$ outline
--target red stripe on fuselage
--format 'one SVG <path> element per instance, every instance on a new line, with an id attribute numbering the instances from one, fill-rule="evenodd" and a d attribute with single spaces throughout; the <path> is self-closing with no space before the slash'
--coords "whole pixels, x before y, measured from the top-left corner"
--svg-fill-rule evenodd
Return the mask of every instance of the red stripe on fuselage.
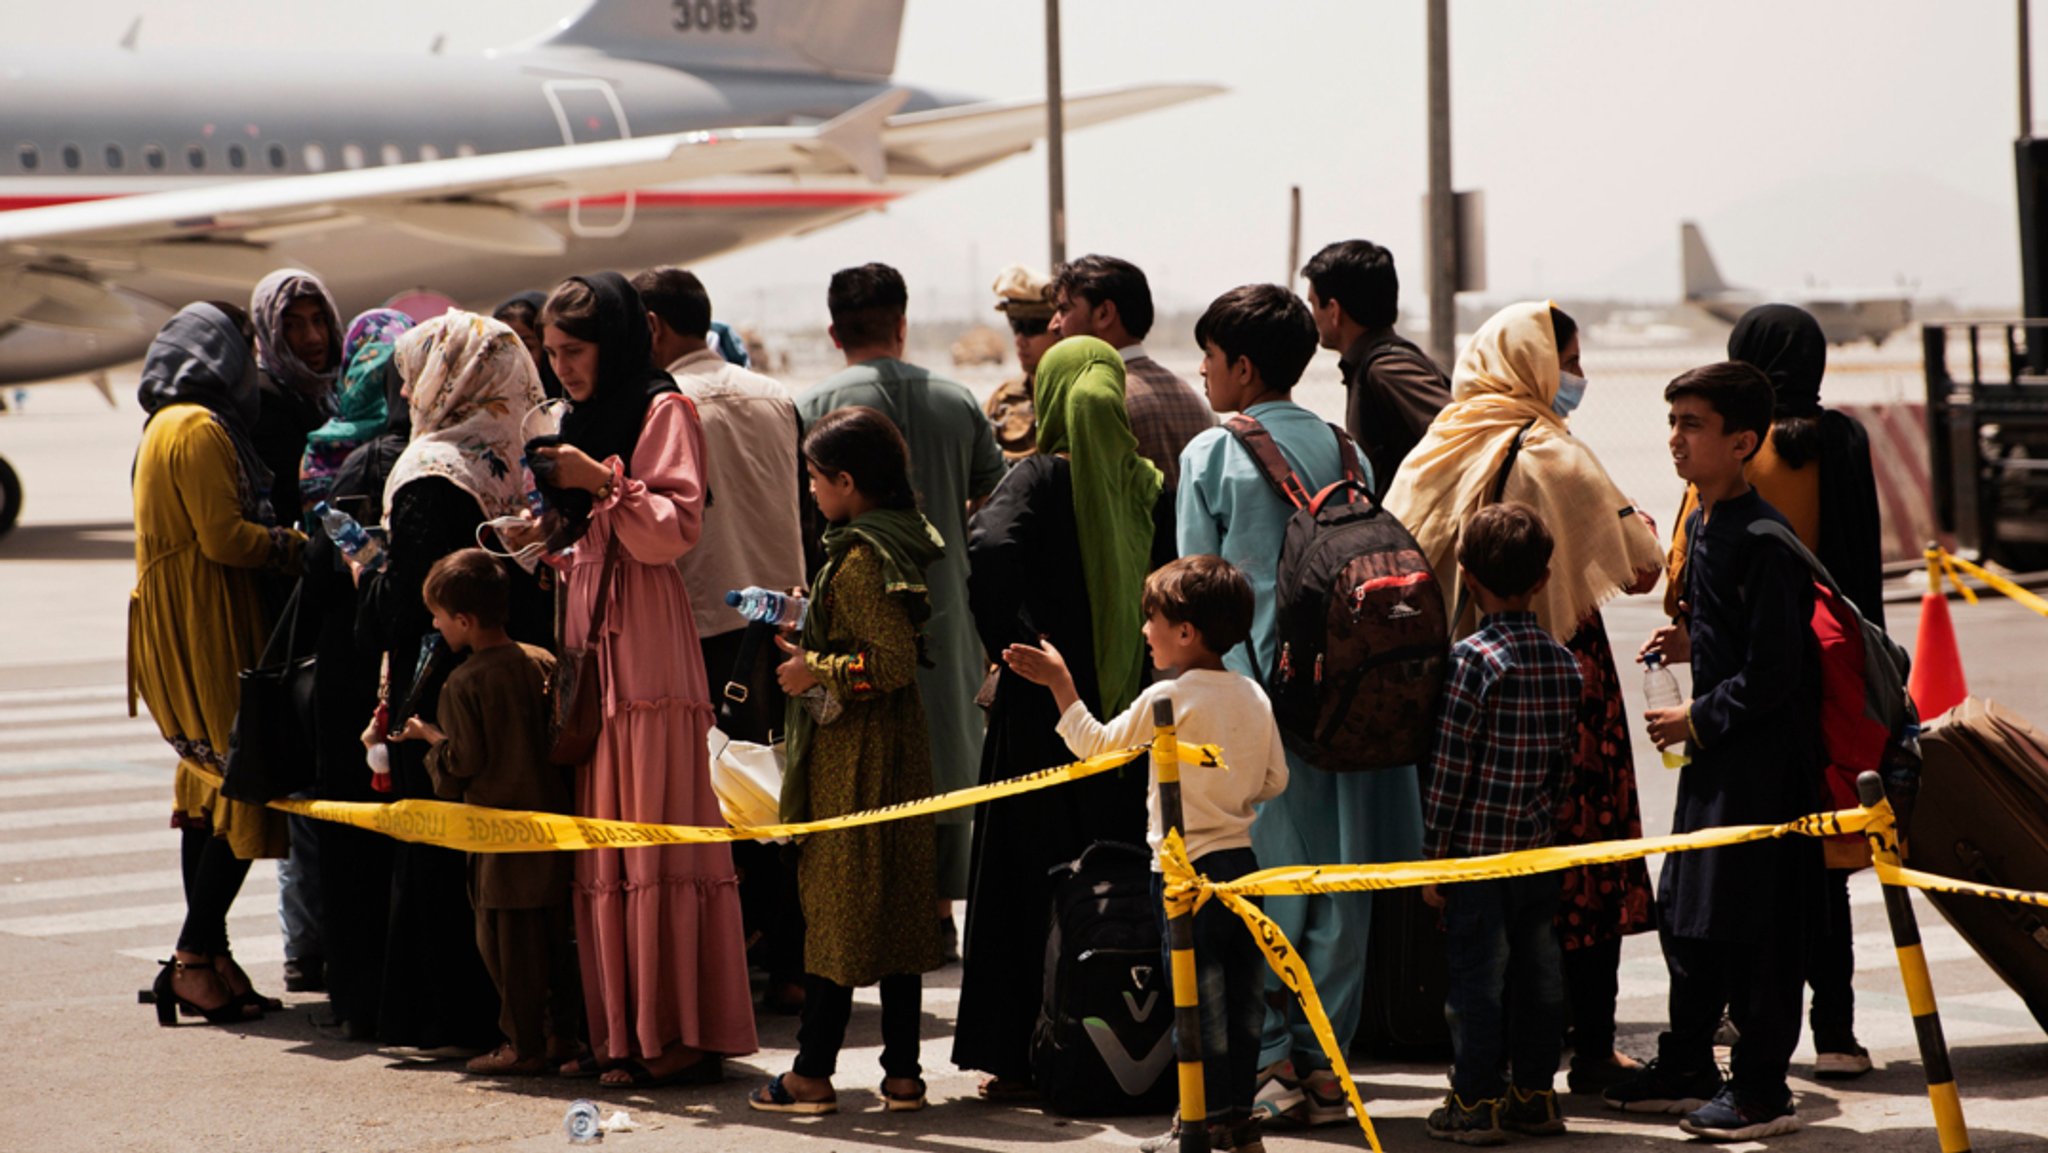
<path id="1" fill-rule="evenodd" d="M 902 192 L 884 191 L 816 189 L 815 190 L 708 190 L 699 192 L 653 191 L 632 193 L 638 208 L 845 208 L 878 207 L 901 197 Z M 93 194 L 85 195 L 0 196 L 0 212 L 38 208 L 122 198 L 130 194 Z M 581 202 L 586 208 L 623 205 L 625 194 L 585 199 Z M 566 209 L 571 201 L 564 200 L 547 205 L 550 210 Z"/>

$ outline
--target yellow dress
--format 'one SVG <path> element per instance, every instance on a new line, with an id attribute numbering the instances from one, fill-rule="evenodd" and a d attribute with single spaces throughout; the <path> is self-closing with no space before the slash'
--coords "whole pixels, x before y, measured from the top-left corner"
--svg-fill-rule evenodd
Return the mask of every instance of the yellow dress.
<path id="1" fill-rule="evenodd" d="M 258 660 L 267 633 L 257 581 L 259 569 L 295 570 L 303 538 L 296 531 L 246 521 L 239 492 L 239 466 L 233 442 L 208 409 L 195 403 L 164 407 L 146 426 L 133 475 L 138 582 L 131 596 L 128 656 L 131 703 L 138 694 L 181 759 L 175 779 L 175 814 L 182 819 L 207 819 L 240 858 L 282 857 L 287 847 L 284 814 L 223 798 L 196 770 L 220 775 L 239 701 L 238 674 Z"/>

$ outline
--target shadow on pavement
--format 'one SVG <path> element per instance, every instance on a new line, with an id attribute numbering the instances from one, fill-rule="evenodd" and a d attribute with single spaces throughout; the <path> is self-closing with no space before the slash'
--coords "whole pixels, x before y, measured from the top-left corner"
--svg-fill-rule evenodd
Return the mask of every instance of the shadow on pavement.
<path id="1" fill-rule="evenodd" d="M 20 524 L 0 540 L 0 560 L 106 561 L 134 559 L 134 527 L 128 520 L 55 524 Z"/>

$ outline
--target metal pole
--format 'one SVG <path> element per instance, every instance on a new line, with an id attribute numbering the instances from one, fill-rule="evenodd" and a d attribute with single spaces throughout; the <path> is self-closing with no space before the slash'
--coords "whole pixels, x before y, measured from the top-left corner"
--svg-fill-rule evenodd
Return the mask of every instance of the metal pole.
<path id="1" fill-rule="evenodd" d="M 1450 141 L 1451 130 L 1447 0 L 1428 0 L 1427 7 L 1428 211 L 1428 232 L 1431 350 L 1439 365 L 1453 364 L 1456 350 L 1456 263 Z"/>
<path id="2" fill-rule="evenodd" d="M 1884 899 L 1915 1030 L 1942 1153 L 1969 1153 L 1970 1143 L 1915 915 L 1905 886 L 1883 884 Z M 1865 831 L 1878 867 L 1900 868 L 1896 824 L 1877 772 L 1864 772 L 1858 778 L 1859 798 L 1874 819 Z"/>
<path id="3" fill-rule="evenodd" d="M 1210 1153 L 1201 1045 L 1201 1025 L 1192 913 L 1169 916 L 1170 974 L 1174 1007 L 1174 1049 L 1178 1065 L 1179 1105 L 1179 1153 Z M 1167 833 L 1185 829 L 1180 789 L 1177 731 L 1172 700 L 1163 698 L 1154 703 L 1155 736 L 1150 759 L 1159 784 L 1162 829 Z"/>
<path id="4" fill-rule="evenodd" d="M 1045 0 L 1047 100 L 1049 243 L 1050 266 L 1056 268 L 1066 260 L 1066 234 L 1064 183 L 1064 119 L 1060 40 L 1060 0 Z"/>
<path id="5" fill-rule="evenodd" d="M 2017 0 L 2018 92 L 2020 119 L 2020 140 L 2027 140 L 2032 138 L 2032 108 L 2030 54 L 2030 0 Z"/>
<path id="6" fill-rule="evenodd" d="M 1301 266 L 1301 225 L 1302 207 L 1301 186 L 1293 185 L 1290 189 L 1290 212 L 1288 258 L 1286 277 L 1283 282 L 1292 292 Z"/>

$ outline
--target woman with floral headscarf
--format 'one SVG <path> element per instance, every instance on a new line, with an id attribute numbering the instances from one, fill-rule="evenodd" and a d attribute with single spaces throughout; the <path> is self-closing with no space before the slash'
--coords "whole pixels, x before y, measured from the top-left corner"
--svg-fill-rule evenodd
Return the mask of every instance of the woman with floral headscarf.
<path id="1" fill-rule="evenodd" d="M 256 662 L 268 632 L 256 575 L 296 569 L 304 539 L 294 529 L 276 527 L 269 501 L 269 475 L 250 438 L 257 407 L 254 361 L 245 317 L 233 305 L 192 304 L 175 315 L 150 345 L 137 398 L 148 415 L 133 471 L 138 581 L 130 602 L 129 669 L 131 708 L 138 695 L 179 757 L 172 824 L 180 827 L 187 913 L 175 956 L 156 981 L 159 1023 L 175 1025 L 180 1006 L 216 1022 L 246 1020 L 277 1004 L 256 996 L 229 952 L 226 918 L 253 858 L 283 856 L 286 836 L 283 815 L 219 796 L 217 786 L 239 702 L 238 674 Z"/>
<path id="2" fill-rule="evenodd" d="M 413 437 L 386 481 L 383 501 L 389 560 L 384 570 L 361 578 L 357 638 L 363 647 L 387 654 L 389 675 L 384 701 L 394 709 L 411 699 L 420 718 L 432 721 L 438 684 L 450 661 L 426 669 L 431 681 L 414 689 L 426 639 L 438 637 L 422 593 L 427 572 L 442 556 L 476 545 L 479 525 L 517 512 L 522 500 L 519 468 L 521 421 L 543 398 L 532 363 L 510 328 L 482 316 L 452 310 L 401 335 L 393 354 L 409 405 Z M 490 1049 L 498 1044 L 497 995 L 477 952 L 469 903 L 467 858 L 453 850 L 404 843 L 394 849 L 389 936 L 376 1032 L 385 1043 L 429 1047 L 454 1044 Z M 531 578 L 515 570 L 509 631 L 520 641 L 546 644 L 548 614 Z M 389 743 L 392 793 L 396 798 L 434 798 L 421 742 Z"/>

